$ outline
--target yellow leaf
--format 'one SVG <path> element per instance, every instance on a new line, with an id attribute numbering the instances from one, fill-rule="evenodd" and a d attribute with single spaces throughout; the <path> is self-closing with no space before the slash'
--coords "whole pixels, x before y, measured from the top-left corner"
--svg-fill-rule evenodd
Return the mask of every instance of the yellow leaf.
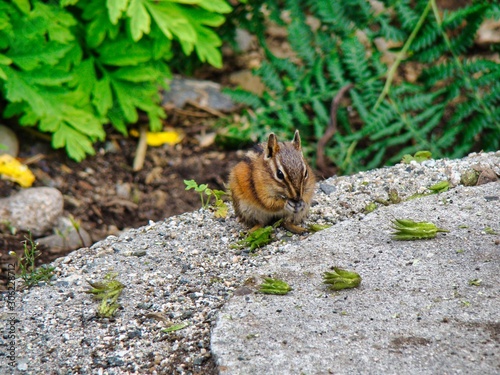
<path id="1" fill-rule="evenodd" d="M 17 183 L 23 187 L 31 187 L 35 179 L 35 177 L 29 168 L 21 163 L 16 159 L 10 155 L 4 154 L 0 156 L 0 174 L 1 178 L 12 181 Z"/>
<path id="2" fill-rule="evenodd" d="M 177 144 L 183 140 L 183 135 L 176 131 L 167 131 L 165 132 L 147 132 L 146 141 L 149 146 L 160 146 L 166 143 L 172 145 Z M 130 130 L 130 134 L 135 137 L 139 137 L 139 133 L 135 129 Z"/>

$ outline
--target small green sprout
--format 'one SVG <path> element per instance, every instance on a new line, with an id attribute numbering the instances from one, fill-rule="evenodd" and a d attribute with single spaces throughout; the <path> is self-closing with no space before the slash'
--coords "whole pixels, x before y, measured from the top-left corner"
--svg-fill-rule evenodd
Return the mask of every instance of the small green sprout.
<path id="1" fill-rule="evenodd" d="M 376 203 L 374 202 L 370 202 L 364 207 L 364 211 L 367 213 L 371 213 L 372 212 L 378 207 Z"/>
<path id="2" fill-rule="evenodd" d="M 183 323 L 175 324 L 174 324 L 167 328 L 163 329 L 162 328 L 162 332 L 168 333 L 180 330 L 185 328 L 189 326 L 190 325 L 189 322 L 181 322 Z"/>
<path id="3" fill-rule="evenodd" d="M 479 178 L 480 172 L 472 169 L 469 169 L 462 173 L 460 181 L 462 185 L 467 186 L 475 186 L 477 183 Z"/>
<path id="4" fill-rule="evenodd" d="M 249 232 L 247 236 L 241 240 L 238 241 L 235 247 L 240 248 L 250 246 L 250 252 L 260 247 L 265 246 L 272 241 L 272 235 L 274 231 L 274 226 L 268 225 L 267 227 L 259 228 Z"/>
<path id="5" fill-rule="evenodd" d="M 480 286 L 482 282 L 482 280 L 480 279 L 471 279 L 473 280 L 469 280 L 468 283 L 471 286 Z"/>
<path id="6" fill-rule="evenodd" d="M 388 193 L 389 201 L 390 203 L 395 204 L 399 203 L 401 202 L 401 198 L 399 195 L 398 191 L 395 189 L 390 189 Z"/>
<path id="7" fill-rule="evenodd" d="M 412 161 L 416 161 L 416 162 L 420 163 L 424 161 L 429 160 L 432 158 L 432 153 L 429 151 L 418 151 L 412 156 L 408 154 L 404 155 L 402 159 L 402 163 L 408 164 Z"/>
<path id="8" fill-rule="evenodd" d="M 333 290 L 340 290 L 350 288 L 354 288 L 359 286 L 362 280 L 359 274 L 336 267 L 333 267 L 334 272 L 325 272 L 323 275 L 323 282 L 329 285 L 329 288 Z"/>
<path id="9" fill-rule="evenodd" d="M 281 280 L 277 279 L 269 278 L 265 278 L 263 283 L 260 285 L 259 292 L 266 294 L 283 295 L 287 294 L 288 292 L 292 290 L 292 288 L 285 282 Z"/>
<path id="10" fill-rule="evenodd" d="M 486 234 L 497 235 L 498 233 L 496 231 L 489 227 L 486 227 L 484 230 L 484 231 Z"/>
<path id="11" fill-rule="evenodd" d="M 331 224 L 326 224 L 322 225 L 318 224 L 311 224 L 308 226 L 308 230 L 313 233 L 321 231 L 328 228 L 332 226 Z"/>
<path id="12" fill-rule="evenodd" d="M 116 280 L 118 273 L 108 273 L 104 278 L 103 282 L 94 282 L 86 281 L 93 287 L 84 293 L 93 294 L 95 299 L 101 300 L 98 310 L 98 316 L 105 318 L 111 318 L 121 306 L 117 301 L 121 294 L 124 286 L 120 281 Z"/>
<path id="13" fill-rule="evenodd" d="M 444 192 L 448 191 L 450 187 L 450 183 L 448 181 L 444 180 L 435 184 L 428 188 L 430 190 L 435 194 Z"/>
<path id="14" fill-rule="evenodd" d="M 81 246 L 85 247 L 86 245 L 81 233 L 80 228 L 81 230 L 81 225 L 79 220 L 75 219 L 73 215 L 69 215 L 69 219 L 79 238 L 81 243 Z"/>
<path id="15" fill-rule="evenodd" d="M 37 244 L 32 239 L 31 231 L 27 236 L 23 242 L 23 253 L 20 257 L 13 251 L 9 252 L 9 255 L 16 259 L 21 278 L 23 279 L 25 286 L 29 288 L 36 285 L 42 281 L 48 282 L 53 275 L 54 267 L 43 265 L 40 267 L 36 268 L 36 258 L 40 257 L 40 252 L 37 248 Z"/>
<path id="16" fill-rule="evenodd" d="M 214 216 L 218 218 L 227 217 L 228 208 L 226 204 L 221 197 L 227 194 L 225 191 L 210 189 L 207 184 L 203 184 L 199 185 L 193 180 L 184 180 L 184 183 L 186 186 L 185 190 L 189 190 L 193 189 L 200 194 L 201 203 L 203 208 L 206 209 L 210 206 L 211 197 L 214 197 L 214 206 L 216 209 Z M 207 196 L 205 201 L 204 196 Z"/>
<path id="17" fill-rule="evenodd" d="M 429 222 L 416 222 L 412 220 L 396 219 L 392 223 L 395 231 L 392 238 L 395 240 L 409 240 L 430 239 L 435 238 L 438 232 L 449 232 L 449 231 L 438 227 L 434 224 Z"/>

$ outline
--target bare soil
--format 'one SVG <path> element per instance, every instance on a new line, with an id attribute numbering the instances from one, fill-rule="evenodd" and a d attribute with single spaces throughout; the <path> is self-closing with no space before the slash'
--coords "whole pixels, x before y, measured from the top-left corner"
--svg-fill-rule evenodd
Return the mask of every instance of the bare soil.
<path id="1" fill-rule="evenodd" d="M 129 138 L 113 133 L 109 133 L 105 142 L 96 144 L 96 155 L 77 163 L 68 158 L 63 150 L 53 150 L 47 142 L 18 128 L 18 136 L 21 141 L 21 151 L 19 156 L 22 160 L 30 162 L 29 166 L 37 178 L 33 186 L 52 186 L 61 191 L 64 197 L 64 216 L 76 219 L 89 234 L 94 242 L 128 228 L 136 228 L 147 224 L 150 220 L 158 221 L 171 216 L 201 208 L 200 196 L 192 190 L 187 192 L 183 181 L 193 179 L 199 183 L 206 183 L 212 188 L 224 190 L 229 171 L 237 161 L 236 152 L 222 150 L 213 144 L 208 147 L 201 147 L 196 137 L 209 129 L 202 124 L 207 122 L 206 117 L 194 117 L 194 122 L 172 112 L 169 117 L 169 123 L 185 134 L 183 141 L 175 146 L 166 145 L 159 147 L 148 147 L 143 168 L 137 172 L 131 170 L 138 142 L 136 138 Z M 20 231 L 12 233 L 6 225 L 0 224 L 0 245 L 2 265 L 13 263 L 13 258 L 8 255 L 10 250 L 21 254 L 28 233 Z M 45 264 L 69 252 L 59 252 L 49 248 L 39 248 L 41 254 L 37 259 L 37 265 Z M 15 194 L 20 188 L 12 182 L 0 180 L 0 198 Z M 4 289 L 6 274 L 2 271 L 0 281 L 0 289 Z"/>

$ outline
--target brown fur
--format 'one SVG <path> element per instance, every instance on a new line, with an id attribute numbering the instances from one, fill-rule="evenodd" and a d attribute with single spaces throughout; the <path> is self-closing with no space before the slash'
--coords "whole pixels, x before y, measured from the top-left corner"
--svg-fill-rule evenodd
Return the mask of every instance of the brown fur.
<path id="1" fill-rule="evenodd" d="M 303 157 L 299 133 L 296 131 L 294 139 L 290 142 L 278 142 L 274 134 L 270 134 L 267 142 L 260 144 L 255 150 L 248 153 L 245 159 L 236 165 L 231 172 L 229 178 L 229 186 L 231 191 L 235 212 L 242 222 L 255 228 L 267 225 L 279 219 L 284 219 L 283 226 L 294 233 L 304 233 L 305 229 L 297 225 L 301 223 L 307 215 L 314 194 L 315 180 L 313 172 Z M 282 172 L 283 179 L 279 178 L 278 169 Z"/>

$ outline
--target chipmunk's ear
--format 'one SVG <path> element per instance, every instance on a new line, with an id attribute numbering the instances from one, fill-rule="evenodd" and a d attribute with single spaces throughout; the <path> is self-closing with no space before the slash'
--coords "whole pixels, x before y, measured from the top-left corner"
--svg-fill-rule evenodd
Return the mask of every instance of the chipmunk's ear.
<path id="1" fill-rule="evenodd" d="M 296 130 L 294 136 L 294 137 L 292 142 L 295 148 L 299 151 L 301 151 L 301 139 L 299 134 L 299 130 Z"/>
<path id="2" fill-rule="evenodd" d="M 279 147 L 276 137 L 274 133 L 270 133 L 267 143 L 266 152 L 266 158 L 271 158 L 275 156 L 278 152 L 280 148 Z"/>

